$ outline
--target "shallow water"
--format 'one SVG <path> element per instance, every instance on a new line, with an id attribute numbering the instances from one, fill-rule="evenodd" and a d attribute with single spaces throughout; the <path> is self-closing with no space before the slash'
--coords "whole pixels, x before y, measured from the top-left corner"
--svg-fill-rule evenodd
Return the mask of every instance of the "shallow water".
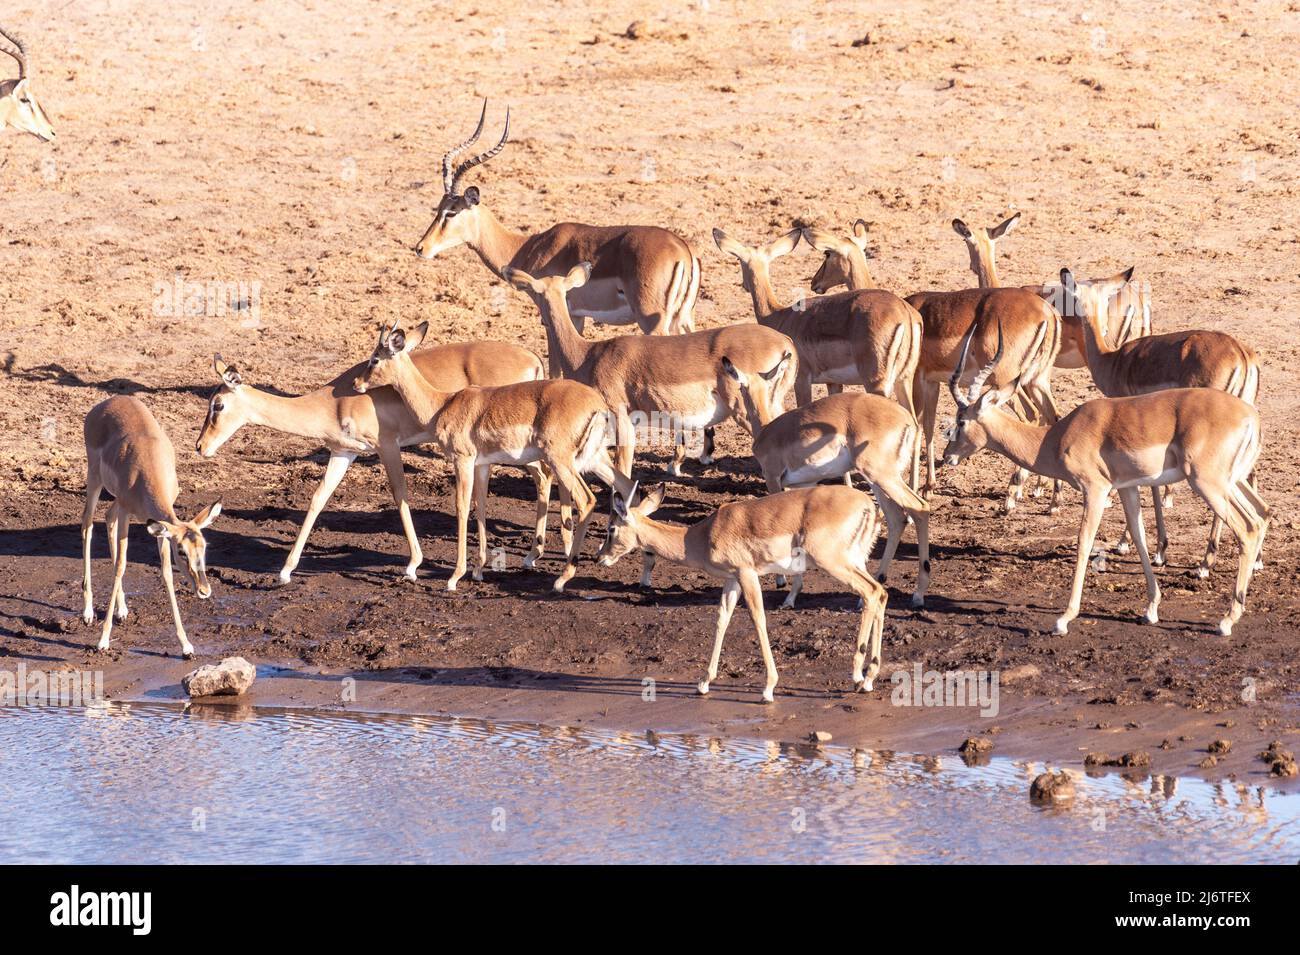
<path id="1" fill-rule="evenodd" d="M 1027 800 L 1029 782 L 1042 766 L 997 759 L 982 767 L 829 746 L 821 749 L 693 736 L 656 736 L 462 719 L 347 715 L 228 706 L 111 705 L 96 708 L 0 707 L 0 862 L 691 862 L 766 861 L 907 862 L 1295 862 L 1300 849 L 1300 797 L 1262 788 L 1156 776 L 1133 782 L 1116 775 L 1077 779 L 1078 793 L 1071 809 L 1038 808 Z"/>

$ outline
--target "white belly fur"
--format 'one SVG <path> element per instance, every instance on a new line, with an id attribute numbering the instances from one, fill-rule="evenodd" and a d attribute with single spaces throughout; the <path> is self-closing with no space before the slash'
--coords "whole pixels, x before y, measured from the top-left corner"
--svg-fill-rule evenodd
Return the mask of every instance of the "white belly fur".
<path id="1" fill-rule="evenodd" d="M 815 383 L 828 384 L 852 385 L 861 383 L 861 379 L 855 366 L 847 366 L 839 368 L 826 370 L 815 378 Z"/>
<path id="2" fill-rule="evenodd" d="M 808 460 L 800 466 L 786 471 L 784 481 L 786 485 L 812 484 L 822 480 L 840 477 L 845 473 L 852 469 L 852 461 L 849 449 L 842 441 L 830 445 L 820 453 Z"/>

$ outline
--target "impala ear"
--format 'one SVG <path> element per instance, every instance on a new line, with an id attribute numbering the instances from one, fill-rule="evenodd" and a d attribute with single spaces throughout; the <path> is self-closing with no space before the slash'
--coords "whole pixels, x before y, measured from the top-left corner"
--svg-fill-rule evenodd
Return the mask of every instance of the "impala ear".
<path id="1" fill-rule="evenodd" d="M 611 509 L 615 518 L 621 521 L 626 521 L 628 516 L 627 503 L 622 496 L 616 492 L 612 495 Z M 635 496 L 636 487 L 635 483 L 629 493 L 629 497 Z"/>
<path id="2" fill-rule="evenodd" d="M 175 526 L 167 522 L 157 521 L 151 521 L 145 526 L 148 533 L 157 538 L 172 540 L 179 536 Z"/>
<path id="3" fill-rule="evenodd" d="M 1129 268 L 1115 276 L 1113 280 L 1118 283 L 1126 284 L 1131 281 L 1136 267 L 1131 265 Z"/>
<path id="4" fill-rule="evenodd" d="M 964 239 L 968 240 L 972 238 L 972 233 L 968 226 L 959 218 L 952 219 L 952 227 L 955 232 Z"/>
<path id="5" fill-rule="evenodd" d="M 851 238 L 859 247 L 865 251 L 868 239 L 868 231 L 867 224 L 863 219 L 859 218 L 853 223 Z"/>
<path id="6" fill-rule="evenodd" d="M 725 355 L 721 359 L 721 366 L 724 373 L 733 380 L 744 385 L 747 379 L 734 365 Z"/>
<path id="7" fill-rule="evenodd" d="M 1060 271 L 1060 279 L 1062 287 L 1068 290 L 1074 290 L 1076 283 L 1070 270 L 1063 267 Z"/>
<path id="8" fill-rule="evenodd" d="M 523 291 L 528 292 L 540 291 L 540 283 L 528 273 L 518 268 L 507 266 L 502 271 L 502 278 L 508 283 Z"/>
<path id="9" fill-rule="evenodd" d="M 650 490 L 635 509 L 641 516 L 647 517 L 653 514 L 662 504 L 666 495 L 667 489 L 666 483 L 660 483 Z"/>
<path id="10" fill-rule="evenodd" d="M 769 261 L 790 253 L 797 245 L 800 239 L 801 229 L 793 229 L 788 233 L 769 244 L 764 251 Z"/>
<path id="11" fill-rule="evenodd" d="M 213 368 L 221 378 L 225 386 L 232 390 L 238 388 L 242 383 L 242 379 L 237 370 L 232 366 L 226 364 L 219 353 L 214 355 Z"/>
<path id="12" fill-rule="evenodd" d="M 747 246 L 731 238 L 720 229 L 714 227 L 712 234 L 716 245 L 723 252 L 734 256 L 742 262 L 748 262 L 751 252 Z"/>
<path id="13" fill-rule="evenodd" d="M 564 283 L 566 290 L 578 288 L 583 286 L 588 282 L 593 267 L 591 262 L 583 261 L 569 271 L 565 278 Z"/>
<path id="14" fill-rule="evenodd" d="M 995 240 L 1000 238 L 1014 229 L 1020 218 L 1021 213 L 1017 213 L 996 226 L 989 232 L 990 238 Z"/>
<path id="15" fill-rule="evenodd" d="M 838 244 L 837 238 L 831 232 L 814 227 L 806 227 L 801 230 L 801 236 L 805 242 L 819 252 L 835 251 Z"/>
<path id="16" fill-rule="evenodd" d="M 193 521 L 200 530 L 206 529 L 220 514 L 222 509 L 222 502 L 219 500 L 210 505 L 195 516 Z"/>
<path id="17" fill-rule="evenodd" d="M 419 347 L 425 339 L 429 330 L 429 323 L 427 320 L 422 322 L 412 330 L 406 337 L 406 341 L 402 351 L 409 352 Z"/>
<path id="18" fill-rule="evenodd" d="M 791 353 L 787 351 L 783 355 L 779 362 L 769 371 L 759 373 L 764 380 L 771 381 L 776 379 L 781 376 L 792 357 Z"/>

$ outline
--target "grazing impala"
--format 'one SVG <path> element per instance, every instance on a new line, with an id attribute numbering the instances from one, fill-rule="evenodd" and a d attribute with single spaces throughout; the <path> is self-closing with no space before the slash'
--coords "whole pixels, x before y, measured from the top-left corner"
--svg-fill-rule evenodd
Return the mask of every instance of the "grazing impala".
<path id="1" fill-rule="evenodd" d="M 55 131 L 29 85 L 27 49 L 21 38 L 8 29 L 0 25 L 0 50 L 16 61 L 19 73 L 18 78 L 0 80 L 0 130 L 12 128 L 20 132 L 31 133 L 43 141 L 49 141 L 55 138 Z"/>
<path id="2" fill-rule="evenodd" d="M 915 389 L 921 407 L 927 457 L 927 492 L 935 485 L 935 436 L 938 398 L 941 386 L 955 371 L 961 372 L 964 366 L 957 362 L 963 342 L 972 330 L 975 360 L 986 362 L 996 346 L 1003 359 L 992 374 L 991 384 L 998 388 L 1014 383 L 1049 424 L 1058 418 L 1051 392 L 1050 373 L 1060 345 L 1061 321 L 1053 308 L 1039 296 L 1025 290 L 1008 288 L 916 293 L 906 299 L 923 316 L 924 332 Z M 1008 512 L 1014 507 L 1027 473 L 1022 469 L 1014 475 L 1003 504 Z M 1052 510 L 1058 507 L 1058 495 L 1053 493 Z"/>
<path id="3" fill-rule="evenodd" d="M 882 396 L 855 392 L 831 395 L 787 412 L 763 428 L 754 444 L 754 453 L 771 493 L 791 487 L 810 487 L 823 480 L 859 473 L 868 483 L 886 518 L 887 540 L 876 577 L 883 585 L 908 517 L 916 523 L 919 567 L 911 605 L 922 607 L 930 576 L 927 504 L 906 483 L 914 461 L 920 428 L 914 416 L 898 403 Z M 801 576 L 796 576 L 783 606 L 792 608 L 801 586 Z"/>
<path id="4" fill-rule="evenodd" d="M 376 350 L 355 379 L 354 388 L 362 394 L 384 384 L 392 387 L 435 447 L 452 462 L 456 476 L 457 562 L 446 588 L 453 591 L 466 571 L 467 523 L 472 497 L 477 518 L 479 560 L 473 579 L 481 581 L 487 556 L 486 503 L 491 465 L 545 465 L 559 485 L 563 523 L 570 523 L 569 510 L 576 502 L 578 513 L 564 571 L 553 586 L 560 592 L 573 576 L 596 499 L 581 475 L 591 473 L 612 488 L 627 491 L 631 483 L 615 472 L 609 461 L 605 441 L 608 411 L 598 393 L 577 381 L 547 379 L 491 388 L 472 387 L 453 393 L 438 390 L 420 373 L 411 355 L 427 335 L 427 321 L 407 335 L 400 329 L 381 330 Z"/>
<path id="5" fill-rule="evenodd" d="M 281 583 L 289 583 L 315 523 L 353 461 L 360 455 L 379 453 L 398 510 L 410 553 L 404 576 L 413 580 L 424 557 L 411 519 L 400 449 L 431 440 L 392 389 L 380 388 L 362 396 L 351 387 L 364 365 L 354 366 L 327 385 L 301 396 L 284 396 L 245 384 L 239 372 L 216 355 L 213 365 L 221 383 L 210 399 L 207 414 L 198 439 L 197 452 L 209 459 L 245 424 L 254 424 L 320 441 L 331 455 L 320 484 L 313 495 L 299 533 L 279 575 Z M 531 351 L 512 344 L 487 341 L 439 346 L 415 352 L 410 358 L 421 375 L 450 392 L 473 385 L 494 386 L 543 379 L 542 362 Z M 535 466 L 529 468 L 537 487 L 538 507 L 536 537 L 525 566 L 530 566 L 542 555 L 551 478 Z"/>
<path id="6" fill-rule="evenodd" d="M 1212 388 L 1178 388 L 1122 398 L 1099 398 L 1084 403 L 1049 428 L 1025 423 L 999 409 L 1014 387 L 983 389 L 1001 355 L 1001 348 L 963 391 L 958 385 L 975 330 L 968 333 L 950 387 L 959 409 L 954 435 L 944 454 L 951 465 L 986 447 L 1035 472 L 1064 481 L 1084 493 L 1084 504 L 1070 602 L 1056 624 L 1056 633 L 1065 633 L 1079 610 L 1088 561 L 1108 495 L 1113 488 L 1119 493 L 1130 533 L 1141 559 L 1148 590 L 1147 622 L 1157 623 L 1160 592 L 1145 543 L 1138 493 L 1141 486 L 1157 487 L 1184 480 L 1235 533 L 1242 550 L 1231 608 L 1218 629 L 1227 636 L 1243 612 L 1248 585 L 1268 527 L 1268 509 L 1248 480 L 1260 452 L 1260 423 L 1257 411 L 1241 399 Z"/>
<path id="7" fill-rule="evenodd" d="M 201 600 L 212 595 L 206 572 L 206 543 L 203 532 L 222 511 L 219 500 L 198 512 L 192 521 L 184 521 L 175 514 L 174 505 L 179 493 L 173 445 L 148 408 L 133 396 L 115 396 L 96 405 L 85 417 L 84 432 L 87 461 L 86 499 L 81 526 L 83 549 L 83 620 L 90 625 L 94 618 L 91 572 L 91 545 L 95 507 L 104 489 L 114 496 L 106 520 L 110 555 L 115 569 L 98 650 L 108 650 L 114 617 L 125 619 L 128 612 L 123 586 L 130 523 L 133 519 L 145 522 L 149 533 L 157 539 L 163 583 L 169 598 L 177 636 L 185 659 L 193 656 L 194 649 L 187 637 L 178 607 L 172 575 L 172 549 L 178 549 Z"/>
<path id="8" fill-rule="evenodd" d="M 833 394 L 847 384 L 861 385 L 870 393 L 897 397 L 907 410 L 912 411 L 912 379 L 920 351 L 922 330 L 921 318 L 911 306 L 891 293 L 881 290 L 862 290 L 808 298 L 788 307 L 777 303 L 770 281 L 770 261 L 793 250 L 802 234 L 796 229 L 765 246 L 748 247 L 715 228 L 712 234 L 720 250 L 735 257 L 741 265 L 743 287 L 750 293 L 758 323 L 787 335 L 796 345 L 799 372 L 794 385 L 797 405 L 810 403 L 813 383 L 826 383 Z"/>
<path id="9" fill-rule="evenodd" d="M 587 263 L 580 264 L 566 275 L 536 278 L 519 269 L 507 268 L 504 278 L 535 298 L 546 330 L 551 374 L 591 385 L 611 410 L 616 428 L 616 465 L 619 472 L 630 479 L 636 440 L 635 418 L 665 422 L 677 449 L 669 472 L 678 476 L 685 451 L 684 435 L 687 430 L 706 429 L 732 417 L 755 434 L 779 413 L 796 373 L 795 346 L 784 334 L 759 326 L 739 325 L 669 337 L 622 336 L 590 342 L 577 333 L 567 316 L 567 294 L 587 282 Z M 706 444 L 703 460 L 708 463 L 711 450 Z"/>
<path id="10" fill-rule="evenodd" d="M 1065 322 L 1082 336 L 1088 368 L 1099 391 L 1107 397 L 1123 397 L 1176 388 L 1206 387 L 1223 391 L 1255 406 L 1259 383 L 1258 361 L 1254 351 L 1226 333 L 1208 330 L 1196 330 L 1141 337 L 1114 349 L 1106 343 L 1102 322 L 1110 304 L 1131 280 L 1132 269 L 1108 279 L 1088 281 L 1076 280 L 1068 269 L 1061 269 L 1061 286 L 1065 291 Z M 1168 540 L 1163 512 L 1168 500 L 1153 492 L 1158 537 L 1155 564 L 1164 564 Z M 1215 516 L 1205 555 L 1197 571 L 1200 577 L 1207 577 L 1216 557 L 1223 523 Z M 1130 303 L 1130 319 L 1137 305 Z"/>
<path id="11" fill-rule="evenodd" d="M 564 222 L 531 236 L 504 227 L 482 203 L 479 188 L 472 186 L 458 192 L 461 175 L 501 152 L 509 136 L 509 111 L 500 141 L 491 150 L 455 165 L 453 160 L 479 138 L 486 113 L 486 100 L 475 134 L 442 157 L 443 193 L 432 222 L 414 250 L 426 259 L 463 243 L 469 245 L 497 276 L 510 266 L 538 277 L 564 275 L 583 261 L 592 263 L 592 280 L 569 296 L 568 306 L 580 334 L 587 316 L 597 323 L 623 325 L 636 323 L 647 335 L 693 331 L 693 310 L 700 280 L 699 262 L 684 239 L 667 229 L 645 226 L 604 227 Z"/>
<path id="12" fill-rule="evenodd" d="M 651 519 L 664 497 L 665 485 L 659 485 L 637 504 L 631 496 L 616 495 L 609 530 L 599 555 L 601 566 L 610 566 L 633 549 L 648 550 L 667 560 L 693 567 L 724 580 L 712 654 L 705 679 L 698 684 L 698 692 L 706 695 L 717 675 L 724 635 L 739 597 L 743 595 L 757 632 L 767 678 L 761 699 L 773 703 L 778 676 L 768 638 L 760 575 L 798 573 L 815 564 L 858 595 L 862 600 L 852 673 L 854 688 L 869 693 L 881 665 L 881 648 L 887 593 L 866 569 L 875 538 L 875 505 L 867 494 L 842 486 L 818 486 L 723 504 L 712 515 L 689 527 L 674 526 Z M 865 675 L 862 667 L 870 655 Z"/>

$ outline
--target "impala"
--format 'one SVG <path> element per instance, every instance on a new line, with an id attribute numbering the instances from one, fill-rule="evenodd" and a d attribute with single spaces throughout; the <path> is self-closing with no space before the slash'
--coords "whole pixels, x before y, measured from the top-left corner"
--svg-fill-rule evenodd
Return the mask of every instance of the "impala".
<path id="1" fill-rule="evenodd" d="M 597 323 L 623 325 L 636 323 L 647 335 L 692 331 L 693 311 L 700 280 L 699 262 L 684 239 L 667 229 L 645 226 L 602 227 L 577 223 L 561 223 L 532 236 L 507 229 L 482 203 L 478 187 L 459 188 L 461 176 L 470 169 L 493 158 L 503 150 L 509 137 L 509 111 L 500 141 L 491 149 L 456 165 L 454 159 L 476 142 L 482 132 L 487 102 L 473 136 L 445 154 L 442 161 L 443 193 L 433 220 L 414 250 L 426 260 L 458 245 L 467 244 L 496 275 L 511 266 L 538 277 L 564 275 L 583 261 L 592 263 L 592 280 L 569 297 L 568 306 L 580 334 L 587 316 Z"/>
<path id="2" fill-rule="evenodd" d="M 351 386 L 365 365 L 356 365 L 326 385 L 302 396 L 284 396 L 245 384 L 240 373 L 217 354 L 212 365 L 221 383 L 211 397 L 196 447 L 199 454 L 209 459 L 246 423 L 319 441 L 330 453 L 323 478 L 312 497 L 302 525 L 278 578 L 288 584 L 316 521 L 354 460 L 360 455 L 379 453 L 410 551 L 404 575 L 411 580 L 424 559 L 410 513 L 400 448 L 427 442 L 430 437 L 392 389 L 378 388 L 367 394 L 357 394 Z M 438 346 L 413 353 L 410 358 L 421 375 L 450 392 L 473 385 L 494 386 L 541 379 L 545 376 L 539 358 L 527 349 L 508 343 L 480 342 Z M 529 468 L 537 488 L 537 523 L 533 549 L 525 563 L 530 567 L 543 552 L 551 477 L 536 467 Z"/>
<path id="3" fill-rule="evenodd" d="M 1141 560 L 1149 594 L 1145 621 L 1157 623 L 1160 592 L 1145 543 L 1138 492 L 1141 486 L 1157 487 L 1184 480 L 1236 534 L 1241 552 L 1231 609 L 1218 628 L 1227 636 L 1243 613 L 1247 590 L 1268 526 L 1268 509 L 1248 480 L 1260 452 L 1260 419 L 1254 407 L 1224 391 L 1208 388 L 1178 388 L 1121 398 L 1101 398 L 1085 402 L 1049 428 L 1023 422 L 999 409 L 1013 389 L 983 389 L 1001 355 L 1001 348 L 962 392 L 958 382 L 975 331 L 968 334 L 949 386 L 959 409 L 954 435 L 944 454 L 951 465 L 986 447 L 1035 472 L 1066 482 L 1083 493 L 1084 503 L 1070 602 L 1054 628 L 1062 635 L 1078 613 L 1089 558 L 1108 495 L 1113 488 L 1119 492 L 1129 530 Z"/>
<path id="4" fill-rule="evenodd" d="M 778 676 L 768 638 L 760 575 L 801 573 L 811 564 L 819 566 L 862 599 L 852 674 L 854 688 L 868 693 L 879 670 L 887 593 L 866 568 L 876 535 L 875 505 L 869 496 L 855 489 L 832 485 L 785 491 L 763 497 L 724 504 L 708 517 L 689 527 L 674 526 L 651 518 L 664 499 L 665 486 L 659 485 L 638 503 L 629 495 L 615 495 L 609 531 L 598 558 L 602 566 L 611 566 L 633 549 L 648 550 L 665 559 L 698 569 L 724 580 L 712 653 L 706 675 L 696 688 L 706 695 L 717 675 L 723 639 L 739 597 L 742 593 L 755 626 L 767 675 L 762 700 L 773 703 Z M 862 667 L 870 655 L 865 675 Z"/>
<path id="5" fill-rule="evenodd" d="M 859 218 L 851 227 L 848 237 L 841 237 L 829 231 L 813 227 L 803 228 L 802 235 L 807 244 L 823 254 L 823 262 L 811 280 L 812 290 L 818 294 L 826 294 L 840 285 L 845 285 L 851 290 L 877 288 L 869 271 L 866 260 L 866 251 L 868 240 L 867 224 Z"/>
<path id="6" fill-rule="evenodd" d="M 190 659 L 195 651 L 187 637 L 178 607 L 172 575 L 172 550 L 178 548 L 200 600 L 211 596 L 211 587 L 206 574 L 206 543 L 203 532 L 222 511 L 219 500 L 198 512 L 192 520 L 184 521 L 175 514 L 174 506 L 179 493 L 173 445 L 148 408 L 133 396 L 114 396 L 93 407 L 84 420 L 84 434 L 87 459 L 86 499 L 81 526 L 83 553 L 83 619 L 88 626 L 94 619 L 91 567 L 91 546 L 95 507 L 104 489 L 114 497 L 105 521 L 114 573 L 98 650 L 109 650 L 114 617 L 125 619 L 128 613 L 123 586 L 130 523 L 133 519 L 145 522 L 149 533 L 157 539 L 162 574 L 183 656 Z"/>
<path id="7" fill-rule="evenodd" d="M 683 436 L 687 430 L 707 429 L 731 417 L 755 434 L 779 413 L 796 373 L 795 346 L 784 334 L 760 326 L 739 325 L 669 337 L 623 336 L 592 342 L 579 335 L 567 317 L 568 293 L 583 286 L 589 276 L 586 262 L 560 276 L 536 278 L 517 268 L 506 268 L 505 279 L 534 298 L 546 330 L 551 374 L 593 386 L 610 409 L 616 429 L 616 468 L 630 479 L 636 441 L 635 419 L 668 421 L 677 447 L 670 473 L 678 476 L 686 448 Z M 711 450 L 706 442 L 704 462 L 709 463 Z"/>
<path id="8" fill-rule="evenodd" d="M 30 87 L 28 73 L 28 57 L 26 47 L 22 40 L 9 29 L 0 25 L 0 51 L 12 58 L 18 65 L 18 78 L 0 80 L 0 130 L 10 127 L 20 132 L 31 133 L 43 141 L 49 141 L 55 138 L 55 132 L 49 120 Z"/>
<path id="9" fill-rule="evenodd" d="M 1050 384 L 1051 369 L 1061 343 L 1061 322 L 1055 310 L 1039 296 L 1021 289 L 973 289 L 951 292 L 919 292 L 906 299 L 921 314 L 924 325 L 921 354 L 916 374 L 915 392 L 921 405 L 927 455 L 927 494 L 935 482 L 935 456 L 934 447 L 938 398 L 942 383 L 965 367 L 958 362 L 963 340 L 971 339 L 977 361 L 986 362 L 996 347 L 1002 360 L 991 374 L 994 388 L 1014 383 L 1032 405 L 1032 409 L 1050 424 L 1058 419 Z M 1013 509 L 1027 473 L 1022 469 L 1014 475 L 1004 500 L 1005 511 Z M 1052 511 L 1058 508 L 1058 494 L 1053 492 Z"/>
<path id="10" fill-rule="evenodd" d="M 479 560 L 473 579 L 481 581 L 487 556 L 486 505 L 490 469 L 493 464 L 545 465 L 559 485 L 563 524 L 570 524 L 569 508 L 577 504 L 577 518 L 564 570 L 553 586 L 558 593 L 573 578 L 596 498 L 581 475 L 591 473 L 612 488 L 626 491 L 632 483 L 615 472 L 609 461 L 605 442 L 608 410 L 597 392 L 580 382 L 547 379 L 489 388 L 472 387 L 453 393 L 438 390 L 419 371 L 411 356 L 427 334 L 427 321 L 407 335 L 397 327 L 381 331 L 375 351 L 355 379 L 354 387 L 361 394 L 384 384 L 392 387 L 435 447 L 453 463 L 456 479 L 457 561 L 446 588 L 453 591 L 466 571 L 467 521 L 472 497 L 477 518 Z"/>
<path id="11" fill-rule="evenodd" d="M 916 523 L 919 567 L 911 605 L 922 607 L 930 576 L 927 503 L 908 486 L 906 477 L 914 462 L 920 427 L 913 415 L 893 400 L 875 394 L 852 393 L 834 394 L 784 413 L 762 429 L 754 444 L 754 453 L 771 493 L 791 487 L 810 487 L 822 480 L 845 477 L 856 470 L 868 483 L 886 518 L 887 540 L 876 577 L 883 586 L 908 517 Z M 801 586 L 802 576 L 796 576 L 783 607 L 793 607 Z"/>
<path id="12" fill-rule="evenodd" d="M 1254 351 L 1226 333 L 1208 330 L 1196 330 L 1141 337 L 1115 348 L 1106 343 L 1101 317 L 1131 279 L 1132 269 L 1108 279 L 1089 281 L 1076 280 L 1069 269 L 1061 269 L 1061 287 L 1065 290 L 1066 322 L 1082 336 L 1087 364 L 1097 389 L 1107 397 L 1125 397 L 1176 388 L 1206 387 L 1223 391 L 1255 406 L 1259 383 L 1258 361 Z M 1163 511 L 1168 499 L 1153 493 L 1158 538 L 1155 564 L 1164 564 L 1168 541 Z M 1216 557 L 1223 523 L 1215 515 L 1205 556 L 1197 570 L 1198 576 L 1207 577 Z M 1136 305 L 1129 303 L 1130 320 Z"/>
<path id="13" fill-rule="evenodd" d="M 721 229 L 713 229 L 713 237 L 720 250 L 735 257 L 741 265 L 742 285 L 750 294 L 758 323 L 787 335 L 795 343 L 798 359 L 798 375 L 794 384 L 797 405 L 810 403 L 813 383 L 826 383 L 833 394 L 847 384 L 861 385 L 870 393 L 896 397 L 911 412 L 912 408 L 912 379 L 920 351 L 922 331 L 921 318 L 914 308 L 891 293 L 881 290 L 861 290 L 809 298 L 787 307 L 777 302 L 770 281 L 770 262 L 790 252 L 799 242 L 802 230 L 796 229 L 765 246 L 749 247 L 729 237 Z"/>

